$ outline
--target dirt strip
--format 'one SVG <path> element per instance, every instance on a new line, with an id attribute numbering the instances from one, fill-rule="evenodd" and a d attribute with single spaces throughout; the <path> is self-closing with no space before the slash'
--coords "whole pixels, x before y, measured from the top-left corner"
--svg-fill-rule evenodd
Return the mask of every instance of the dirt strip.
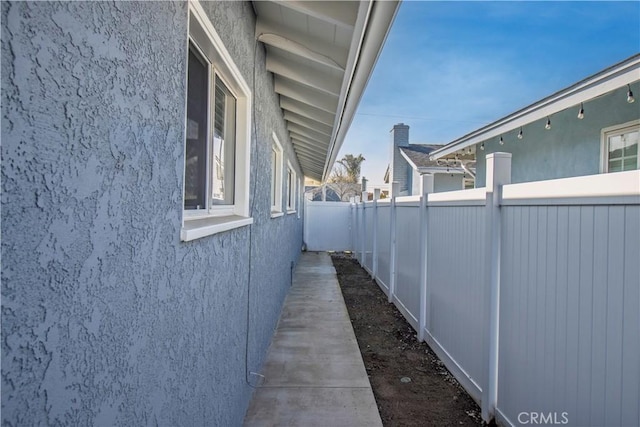
<path id="1" fill-rule="evenodd" d="M 332 258 L 365 365 L 379 409 L 384 426 L 481 426 L 480 409 L 425 343 L 419 343 L 415 332 L 394 305 L 388 303 L 387 298 L 378 286 L 349 254 L 335 253 Z"/>

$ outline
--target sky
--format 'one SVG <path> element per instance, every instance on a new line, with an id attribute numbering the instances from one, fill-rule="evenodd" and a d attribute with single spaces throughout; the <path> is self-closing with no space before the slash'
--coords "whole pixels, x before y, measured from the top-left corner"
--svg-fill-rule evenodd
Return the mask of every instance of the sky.
<path id="1" fill-rule="evenodd" d="M 383 177 L 390 158 L 391 130 L 394 124 L 402 122 L 410 126 L 410 143 L 447 143 L 640 52 L 640 1 L 619 2 L 545 1 L 528 2 L 512 1 L 404 1 L 401 5 L 338 157 L 342 158 L 346 154 L 363 155 L 362 175 L 368 179 L 370 190 L 383 183 Z"/>

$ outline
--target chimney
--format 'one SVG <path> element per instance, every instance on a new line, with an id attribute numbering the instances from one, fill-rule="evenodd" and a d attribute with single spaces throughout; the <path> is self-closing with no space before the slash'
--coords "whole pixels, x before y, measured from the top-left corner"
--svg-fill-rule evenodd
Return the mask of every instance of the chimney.
<path id="1" fill-rule="evenodd" d="M 409 165 L 400 152 L 399 147 L 407 147 L 409 144 L 409 126 L 402 123 L 397 123 L 391 131 L 392 138 L 391 153 L 389 183 L 399 182 L 399 193 L 395 196 L 411 194 L 409 187 L 409 176 L 411 172 Z"/>
<path id="2" fill-rule="evenodd" d="M 392 132 L 393 142 L 394 146 L 404 147 L 409 145 L 409 126 L 403 123 L 399 123 L 393 126 Z"/>

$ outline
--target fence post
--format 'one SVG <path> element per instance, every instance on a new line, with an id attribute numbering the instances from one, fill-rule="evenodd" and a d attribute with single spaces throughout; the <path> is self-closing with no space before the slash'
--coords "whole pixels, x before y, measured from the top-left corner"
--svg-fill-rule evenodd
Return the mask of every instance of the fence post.
<path id="1" fill-rule="evenodd" d="M 356 260 L 360 261 L 360 253 L 361 255 L 360 246 L 361 231 L 360 228 L 361 219 L 360 216 L 360 197 L 356 195 L 354 199 L 355 205 L 355 220 L 354 243 L 354 252 Z"/>
<path id="2" fill-rule="evenodd" d="M 355 200 L 354 196 L 349 198 L 350 206 L 350 220 L 349 224 L 350 230 L 350 237 L 351 251 L 354 252 L 355 250 L 355 212 L 354 204 Z"/>
<path id="3" fill-rule="evenodd" d="M 378 201 L 380 197 L 380 189 L 374 189 L 373 202 L 372 239 L 373 237 L 372 254 L 372 279 L 377 278 L 378 260 L 377 254 L 378 250 L 378 238 L 377 234 L 378 212 Z"/>
<path id="4" fill-rule="evenodd" d="M 420 222 L 420 309 L 418 323 L 418 338 L 421 342 L 425 340 L 425 335 L 427 312 L 427 297 L 428 275 L 428 241 L 429 237 L 428 230 L 428 194 L 432 193 L 434 188 L 434 177 L 430 174 L 421 174 Z"/>
<path id="5" fill-rule="evenodd" d="M 308 245 L 309 239 L 309 226 L 310 222 L 309 213 L 309 203 L 307 199 L 305 198 L 304 216 L 303 223 L 303 245 Z"/>
<path id="6" fill-rule="evenodd" d="M 390 274 L 388 298 L 388 302 L 392 304 L 395 291 L 397 274 L 396 269 L 396 198 L 399 191 L 399 182 L 392 182 L 390 208 Z"/>
<path id="7" fill-rule="evenodd" d="M 486 257 L 487 275 L 489 286 L 489 292 L 485 300 L 485 320 L 488 348 L 485 352 L 487 375 L 487 384 L 483 387 L 482 406 L 482 417 L 487 423 L 494 417 L 497 403 L 499 334 L 500 285 L 501 245 L 501 232 L 500 201 L 502 190 L 502 186 L 511 182 L 511 153 L 497 152 L 486 155 L 486 216 L 487 236 Z"/>
<path id="8" fill-rule="evenodd" d="M 356 237 L 356 257 L 362 266 L 362 201 L 360 200 L 360 196 L 356 196 L 356 220 L 358 229 Z"/>
<path id="9" fill-rule="evenodd" d="M 366 243 L 367 239 L 366 232 L 366 204 L 365 204 L 368 199 L 368 193 L 363 190 L 361 198 L 362 207 L 361 236 L 361 264 L 364 268 L 366 265 Z"/>

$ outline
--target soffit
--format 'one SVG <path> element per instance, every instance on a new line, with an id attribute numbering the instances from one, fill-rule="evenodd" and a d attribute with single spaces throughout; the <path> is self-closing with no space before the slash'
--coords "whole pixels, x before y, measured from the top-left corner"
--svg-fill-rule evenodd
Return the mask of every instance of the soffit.
<path id="1" fill-rule="evenodd" d="M 321 181 L 325 179 L 335 159 L 390 27 L 398 7 L 399 1 L 254 1 L 253 6 L 257 16 L 256 27 L 256 37 L 266 48 L 266 69 L 274 74 L 274 88 L 280 97 L 280 103 L 287 128 L 303 172 L 307 177 Z"/>

